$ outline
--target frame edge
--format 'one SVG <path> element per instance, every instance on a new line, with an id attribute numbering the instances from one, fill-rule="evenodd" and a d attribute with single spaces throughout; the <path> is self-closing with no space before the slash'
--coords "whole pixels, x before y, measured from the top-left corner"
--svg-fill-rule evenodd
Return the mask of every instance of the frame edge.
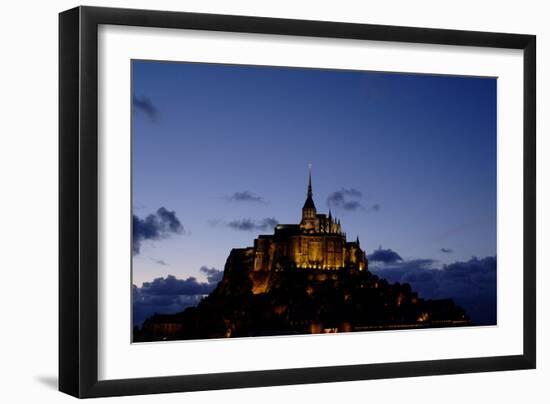
<path id="1" fill-rule="evenodd" d="M 79 347 L 79 276 L 78 271 L 79 241 L 79 227 L 78 223 L 79 207 L 78 191 L 79 187 L 79 160 L 78 156 L 79 144 L 79 85 L 80 81 L 79 68 L 79 52 L 80 48 L 79 31 L 80 9 L 75 8 L 59 13 L 59 119 L 59 258 L 59 365 L 59 390 L 75 397 L 79 396 L 79 373 L 80 364 L 78 351 Z"/>
<path id="2" fill-rule="evenodd" d="M 523 128 L 524 134 L 524 217 L 524 257 L 523 280 L 523 314 L 524 318 L 523 343 L 524 357 L 532 369 L 536 368 L 536 254 L 536 36 L 531 35 L 526 38 L 524 49 L 524 89 L 523 102 L 524 124 Z"/>

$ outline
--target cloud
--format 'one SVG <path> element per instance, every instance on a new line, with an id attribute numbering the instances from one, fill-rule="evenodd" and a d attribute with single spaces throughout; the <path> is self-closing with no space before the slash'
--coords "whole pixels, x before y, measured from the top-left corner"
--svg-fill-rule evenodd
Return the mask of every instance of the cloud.
<path id="1" fill-rule="evenodd" d="M 146 319 L 157 313 L 158 314 L 174 314 L 182 311 L 187 307 L 195 306 L 200 302 L 204 295 L 156 295 L 142 292 L 137 286 L 133 285 L 133 311 L 132 315 L 133 319 L 133 325 L 140 327 Z"/>
<path id="2" fill-rule="evenodd" d="M 203 266 L 199 269 L 202 273 L 206 274 L 208 282 L 212 284 L 213 283 L 217 284 L 217 283 L 221 281 L 223 277 L 223 271 L 221 271 L 213 267 L 211 268 L 205 267 L 207 266 Z"/>
<path id="3" fill-rule="evenodd" d="M 229 201 L 244 202 L 252 202 L 257 203 L 266 204 L 266 201 L 261 197 L 256 195 L 249 191 L 243 191 L 241 192 L 234 192 L 232 195 L 224 197 Z"/>
<path id="4" fill-rule="evenodd" d="M 362 197 L 362 193 L 358 190 L 352 188 L 350 189 L 343 189 L 339 191 L 332 192 L 327 199 L 327 203 L 329 207 L 338 208 L 348 211 L 354 211 L 363 207 L 360 202 L 356 200 Z"/>
<path id="5" fill-rule="evenodd" d="M 132 103 L 135 109 L 144 114 L 152 121 L 157 121 L 158 117 L 158 110 L 149 98 L 144 96 L 142 97 L 138 97 L 134 95 L 132 99 Z"/>
<path id="6" fill-rule="evenodd" d="M 345 210 L 346 211 L 356 211 L 360 210 L 369 211 L 379 211 L 381 207 L 379 203 L 372 204 L 371 206 L 366 206 L 359 200 L 363 197 L 362 192 L 354 188 L 344 189 L 330 193 L 327 199 L 327 205 L 332 208 Z"/>
<path id="7" fill-rule="evenodd" d="M 163 260 L 159 259 L 151 258 L 152 261 L 159 265 L 164 266 L 168 266 L 168 264 Z"/>
<path id="8" fill-rule="evenodd" d="M 390 249 L 382 249 L 380 246 L 379 249 L 375 250 L 372 254 L 368 255 L 369 261 L 373 262 L 392 263 L 400 261 L 403 261 L 402 257 L 394 251 Z"/>
<path id="9" fill-rule="evenodd" d="M 143 220 L 134 214 L 132 220 L 133 240 L 133 254 L 136 255 L 140 253 L 141 243 L 146 240 L 156 240 L 165 238 L 172 234 L 180 234 L 184 232 L 184 229 L 180 221 L 177 217 L 174 211 L 168 211 L 165 207 L 159 208 L 155 214 L 150 214 L 146 217 Z"/>
<path id="10" fill-rule="evenodd" d="M 249 231 L 254 230 L 261 230 L 263 231 L 274 228 L 279 222 L 273 218 L 265 218 L 258 221 L 254 221 L 250 219 L 246 219 L 234 220 L 227 223 L 227 227 L 237 230 Z"/>
<path id="11" fill-rule="evenodd" d="M 440 252 L 448 254 L 451 253 L 453 253 L 453 250 L 449 248 L 442 248 L 441 247 Z"/>
<path id="12" fill-rule="evenodd" d="M 189 277 L 185 279 L 179 279 L 172 275 L 168 275 L 166 278 L 162 277 L 156 278 L 151 282 L 144 282 L 140 288 L 143 293 L 155 295 L 202 295 L 210 293 L 212 291 L 212 287 L 208 283 L 200 282 L 194 277 Z"/>
<path id="13" fill-rule="evenodd" d="M 207 275 L 207 282 L 200 282 L 194 277 L 189 277 L 185 279 L 179 279 L 172 275 L 165 277 L 156 278 L 151 282 L 144 282 L 140 288 L 133 284 L 133 321 L 134 325 L 140 326 L 145 319 L 156 313 L 161 314 L 171 314 L 179 312 L 183 310 L 187 307 L 197 305 L 204 296 L 212 292 L 218 283 L 223 277 L 223 272 L 216 269 L 203 266 L 199 270 Z"/>
<path id="14" fill-rule="evenodd" d="M 485 325 L 496 324 L 496 274 L 497 262 L 496 257 L 488 257 L 481 259 L 475 257 L 465 262 L 458 262 L 437 267 L 437 261 L 426 259 L 403 261 L 383 264 L 379 266 L 371 267 L 371 271 L 391 282 L 410 283 L 414 291 L 418 292 L 420 297 L 428 299 L 451 298 L 465 310 L 475 324 Z"/>
<path id="15" fill-rule="evenodd" d="M 265 218 L 260 220 L 244 219 L 238 219 L 230 221 L 226 221 L 219 219 L 212 219 L 208 221 L 210 225 L 215 226 L 222 225 L 229 228 L 236 230 L 245 231 L 264 231 L 272 229 L 279 224 L 278 220 L 272 218 Z"/>

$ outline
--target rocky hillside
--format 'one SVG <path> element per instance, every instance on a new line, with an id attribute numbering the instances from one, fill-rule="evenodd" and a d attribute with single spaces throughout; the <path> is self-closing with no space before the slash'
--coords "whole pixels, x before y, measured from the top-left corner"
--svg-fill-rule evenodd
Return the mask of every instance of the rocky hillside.
<path id="1" fill-rule="evenodd" d="M 377 330 L 471 325 L 465 312 L 450 299 L 425 300 L 418 297 L 409 284 L 389 283 L 368 271 L 357 271 L 347 268 L 336 271 L 284 268 L 267 273 L 251 273 L 249 258 L 242 250 L 235 249 L 227 260 L 223 279 L 212 293 L 206 297 L 195 307 L 190 307 L 179 313 L 171 315 L 157 314 L 146 320 L 141 328 L 134 329 L 134 342 L 144 341 L 241 337 Z M 267 284 L 266 293 L 253 294 L 253 285 L 259 279 Z"/>

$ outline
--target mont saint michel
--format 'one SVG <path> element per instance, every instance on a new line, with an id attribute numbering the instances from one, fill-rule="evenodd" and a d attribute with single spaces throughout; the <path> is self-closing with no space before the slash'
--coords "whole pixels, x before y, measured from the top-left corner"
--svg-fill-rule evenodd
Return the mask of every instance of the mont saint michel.
<path id="1" fill-rule="evenodd" d="M 299 224 L 276 224 L 271 234 L 259 234 L 251 247 L 232 249 L 227 259 L 222 279 L 214 290 L 196 305 L 175 314 L 155 314 L 144 321 L 143 326 L 134 328 L 134 342 L 149 341 L 329 333 L 462 326 L 471 324 L 468 314 L 450 298 L 436 299 L 423 299 L 406 283 L 391 283 L 369 271 L 369 261 L 357 235 L 353 241 L 349 241 L 342 222 L 329 210 L 328 214 L 317 212 L 310 169 L 305 202 L 302 207 Z"/>

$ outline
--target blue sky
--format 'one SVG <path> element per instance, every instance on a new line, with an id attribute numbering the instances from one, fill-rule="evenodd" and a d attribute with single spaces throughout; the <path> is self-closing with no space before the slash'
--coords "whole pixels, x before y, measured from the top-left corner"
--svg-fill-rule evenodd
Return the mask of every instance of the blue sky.
<path id="1" fill-rule="evenodd" d="M 133 258 L 133 282 L 137 285 L 171 274 L 178 278 L 196 277 L 200 281 L 207 281 L 202 267 L 222 269 L 231 248 L 250 246 L 258 233 L 271 233 L 270 223 L 298 223 L 306 194 L 308 162 L 313 165 L 313 193 L 318 212 L 328 212 L 330 197 L 333 214 L 339 217 L 349 239 L 359 236 L 363 247 L 369 254 L 380 246 L 397 252 L 403 260 L 430 259 L 439 266 L 469 259 L 496 255 L 496 78 L 484 78 L 253 66 L 132 61 L 133 106 L 133 215 L 144 220 L 160 208 L 173 213 L 181 225 L 180 232 L 166 228 L 158 237 L 144 238 Z"/>

